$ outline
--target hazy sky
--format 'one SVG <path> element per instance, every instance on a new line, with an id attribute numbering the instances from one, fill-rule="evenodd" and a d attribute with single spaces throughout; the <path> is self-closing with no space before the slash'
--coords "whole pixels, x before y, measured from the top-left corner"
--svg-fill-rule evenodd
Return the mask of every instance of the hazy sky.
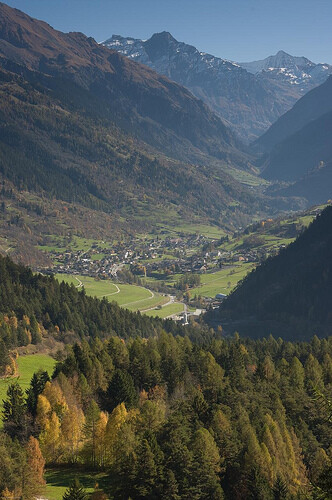
<path id="1" fill-rule="evenodd" d="M 225 58 L 241 62 L 263 58 L 276 52 L 281 49 L 294 55 L 304 55 L 314 61 L 332 63 L 332 0 L 149 0 L 5 0 L 8 5 L 19 8 L 34 17 L 44 20 L 60 31 L 80 31 L 101 41 L 115 34 L 145 39 L 150 37 L 153 33 L 165 30 L 171 32 L 176 39 L 194 45 L 200 50 Z"/>

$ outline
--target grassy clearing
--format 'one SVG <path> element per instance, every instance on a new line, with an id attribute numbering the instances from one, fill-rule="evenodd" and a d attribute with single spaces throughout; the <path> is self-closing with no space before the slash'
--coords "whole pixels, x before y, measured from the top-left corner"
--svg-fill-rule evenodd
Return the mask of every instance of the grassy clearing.
<path id="1" fill-rule="evenodd" d="M 48 239 L 49 243 L 45 245 L 39 245 L 37 248 L 46 252 L 54 253 L 62 253 L 66 251 L 80 251 L 87 252 L 91 250 L 94 245 L 98 245 L 98 248 L 105 249 L 109 249 L 110 244 L 104 241 L 74 236 L 69 240 L 66 238 L 56 235 L 50 234 L 52 235 L 48 235 Z M 99 255 L 99 259 L 102 259 L 102 254 L 94 254 Z M 98 257 L 92 257 L 92 259 L 97 260 Z"/>
<path id="2" fill-rule="evenodd" d="M 168 303 L 168 298 L 163 296 L 159 294 L 154 293 L 154 296 L 147 299 L 136 302 L 122 305 L 132 311 L 139 311 L 143 312 L 147 309 L 153 307 L 154 307 L 165 304 L 167 301 Z"/>
<path id="3" fill-rule="evenodd" d="M 227 168 L 227 172 L 235 179 L 241 183 L 246 185 L 249 186 L 259 187 L 260 186 L 268 186 L 269 182 L 262 178 L 248 172 L 228 166 Z"/>
<path id="4" fill-rule="evenodd" d="M 48 500 L 61 500 L 70 483 L 77 477 L 86 490 L 87 493 L 92 493 L 96 484 L 98 484 L 100 489 L 107 485 L 107 477 L 105 473 L 90 472 L 83 469 L 75 468 L 62 467 L 60 468 L 49 468 L 46 472 L 45 476 L 47 484 L 44 495 Z"/>
<path id="5" fill-rule="evenodd" d="M 20 356 L 17 360 L 18 370 L 19 374 L 18 377 L 13 377 L 4 379 L 0 379 L 0 410 L 2 410 L 2 402 L 6 397 L 7 390 L 10 383 L 12 383 L 16 378 L 24 391 L 29 387 L 32 375 L 40 369 L 47 370 L 50 375 L 52 374 L 55 364 L 55 360 L 51 357 L 47 355 L 43 354 L 32 354 L 34 355 Z"/>
<path id="6" fill-rule="evenodd" d="M 190 290 L 191 296 L 198 295 L 214 298 L 218 293 L 229 294 L 241 279 L 245 277 L 249 271 L 251 271 L 255 266 L 251 263 L 243 263 L 225 268 L 212 274 L 206 274 L 201 276 L 201 285 Z"/>
<path id="7" fill-rule="evenodd" d="M 161 308 L 161 309 L 145 311 L 144 314 L 145 314 L 151 317 L 155 317 L 156 316 L 160 318 L 165 318 L 169 316 L 182 313 L 184 308 L 183 304 L 179 303 L 173 303 Z"/>
<path id="8" fill-rule="evenodd" d="M 196 223 L 181 224 L 172 226 L 167 224 L 163 225 L 164 224 L 158 224 L 159 228 L 174 236 L 174 237 L 182 233 L 189 235 L 190 234 L 199 234 L 211 239 L 219 239 L 227 233 L 217 226 L 207 225 L 209 224 Z"/>
<path id="9" fill-rule="evenodd" d="M 57 274 L 56 277 L 59 281 L 63 281 L 69 284 L 74 284 L 79 290 L 83 285 L 88 296 L 95 296 L 99 298 L 106 296 L 113 296 L 110 294 L 117 294 L 117 289 L 116 285 L 109 280 L 98 280 L 92 277 L 77 275 Z"/>
<path id="10" fill-rule="evenodd" d="M 109 280 L 96 280 L 95 278 L 84 276 L 76 276 L 72 275 L 58 274 L 56 276 L 59 281 L 64 281 L 69 284 L 72 283 L 80 289 L 80 283 L 84 286 L 87 295 L 94 296 L 101 298 L 105 297 L 110 301 L 116 301 L 120 306 L 125 307 L 133 311 L 142 310 L 159 305 L 167 302 L 168 298 L 142 287 L 136 285 L 122 284 L 116 284 Z"/>
<path id="11" fill-rule="evenodd" d="M 96 253 L 91 255 L 91 259 L 92 261 L 96 261 L 104 259 L 106 255 L 104 254 L 106 253 Z"/>

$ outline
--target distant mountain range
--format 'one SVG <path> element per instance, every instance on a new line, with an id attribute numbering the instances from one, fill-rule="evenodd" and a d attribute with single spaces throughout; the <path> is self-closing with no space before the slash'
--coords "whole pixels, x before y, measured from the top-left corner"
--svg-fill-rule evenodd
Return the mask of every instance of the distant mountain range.
<path id="1" fill-rule="evenodd" d="M 197 97 L 201 99 L 233 127 L 242 139 L 249 142 L 262 134 L 303 95 L 309 90 L 323 82 L 332 72 L 332 66 L 313 63 L 305 58 L 294 57 L 282 52 L 261 61 L 249 63 L 236 63 L 201 52 L 193 46 L 177 41 L 169 32 L 155 33 L 148 41 L 115 35 L 102 43 L 106 46 L 117 51 L 131 59 L 144 64 L 186 87 Z"/>
<path id="2" fill-rule="evenodd" d="M 296 241 L 283 250 L 275 257 L 268 259 L 248 275 L 232 294 L 224 301 L 214 319 L 219 322 L 228 332 L 238 331 L 242 335 L 249 335 L 253 337 L 267 336 L 270 332 L 276 337 L 280 336 L 287 339 L 302 340 L 311 338 L 313 333 L 322 336 L 331 335 L 332 331 L 331 323 L 332 297 L 331 293 L 332 285 L 331 251 L 332 245 L 332 206 L 325 209 L 304 232 L 300 235 Z"/>

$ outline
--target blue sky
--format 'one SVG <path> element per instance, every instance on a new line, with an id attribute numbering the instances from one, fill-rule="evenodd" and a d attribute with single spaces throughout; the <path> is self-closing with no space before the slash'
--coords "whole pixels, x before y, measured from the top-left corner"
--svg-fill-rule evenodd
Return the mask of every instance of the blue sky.
<path id="1" fill-rule="evenodd" d="M 4 0 L 8 5 L 18 8 L 37 18 L 42 19 L 61 31 L 80 31 L 101 41 L 115 34 L 147 39 L 155 32 L 166 30 L 179 40 L 194 45 L 200 50 L 225 58 L 242 62 L 259 59 L 275 53 L 281 49 L 294 55 L 304 55 L 314 61 L 332 63 L 332 0 L 158 0 Z"/>

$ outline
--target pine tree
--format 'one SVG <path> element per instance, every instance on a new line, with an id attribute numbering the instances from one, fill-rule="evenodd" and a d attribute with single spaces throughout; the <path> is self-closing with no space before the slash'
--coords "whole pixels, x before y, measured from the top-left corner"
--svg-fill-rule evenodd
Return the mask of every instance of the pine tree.
<path id="1" fill-rule="evenodd" d="M 28 436 L 28 423 L 26 403 L 23 392 L 19 384 L 15 382 L 8 387 L 7 394 L 7 398 L 3 404 L 3 419 L 5 431 L 13 438 L 17 437 L 20 440 L 25 440 Z"/>
<path id="2" fill-rule="evenodd" d="M 118 369 L 115 373 L 108 387 L 106 395 L 107 399 L 107 405 L 109 410 L 113 410 L 118 404 L 124 403 L 128 409 L 135 407 L 138 401 L 138 395 L 135 389 L 132 377 L 130 375 L 128 372 Z"/>
<path id="3" fill-rule="evenodd" d="M 287 499 L 288 491 L 287 487 L 281 476 L 278 475 L 274 485 L 273 488 L 273 496 L 274 500 L 285 500 Z"/>
<path id="4" fill-rule="evenodd" d="M 295 356 L 292 359 L 290 367 L 290 382 L 292 386 L 296 389 L 300 391 L 302 391 L 304 386 L 304 379 L 305 375 L 303 366 L 299 359 Z"/>
<path id="5" fill-rule="evenodd" d="M 10 358 L 8 350 L 5 344 L 1 338 L 0 339 L 0 376 L 5 375 L 6 373 L 7 367 L 10 366 L 11 362 L 11 358 Z"/>
<path id="6" fill-rule="evenodd" d="M 97 461 L 97 425 L 100 418 L 100 410 L 96 402 L 92 400 L 87 410 L 85 423 L 84 428 L 85 439 L 86 439 L 84 452 L 89 462 L 94 466 L 96 465 Z"/>
<path id="7" fill-rule="evenodd" d="M 42 338 L 40 328 L 38 323 L 34 314 L 33 314 L 30 319 L 30 329 L 32 341 L 33 344 L 37 344 L 41 342 L 42 340 Z"/>
<path id="8" fill-rule="evenodd" d="M 250 471 L 248 476 L 247 483 L 247 493 L 246 500 L 271 500 L 271 489 L 266 478 L 262 475 L 260 471 L 257 467 L 253 467 Z"/>
<path id="9" fill-rule="evenodd" d="M 135 489 L 137 493 L 137 498 L 152 498 L 154 490 L 156 486 L 157 474 L 157 470 L 153 453 L 147 440 L 143 439 L 139 445 L 137 451 L 136 473 L 135 482 Z"/>
<path id="10" fill-rule="evenodd" d="M 47 371 L 40 370 L 36 373 L 34 373 L 31 380 L 29 390 L 28 388 L 26 392 L 27 396 L 27 408 L 31 415 L 35 418 L 37 410 L 38 397 L 43 391 L 45 387 L 46 382 L 50 382 L 50 379 Z"/>
<path id="11" fill-rule="evenodd" d="M 194 434 L 193 447 L 193 457 L 194 455 L 193 468 L 191 473 L 192 479 L 192 493 L 194 498 L 219 500 L 224 498 L 218 475 L 220 471 L 220 456 L 215 442 L 212 436 L 207 429 L 201 428 Z"/>
<path id="12" fill-rule="evenodd" d="M 322 369 L 317 359 L 311 354 L 307 358 L 305 365 L 305 374 L 306 384 L 308 388 L 316 387 L 320 389 L 323 387 L 323 376 Z"/>
<path id="13" fill-rule="evenodd" d="M 77 478 L 75 478 L 75 479 L 70 485 L 63 496 L 63 500 L 85 500 L 87 497 L 86 493 L 83 487 Z"/>
<path id="14" fill-rule="evenodd" d="M 326 467 L 323 470 L 319 476 L 317 480 L 317 486 L 320 490 L 322 492 L 326 495 L 325 498 L 328 499 L 332 498 L 332 464 L 331 464 Z"/>
<path id="15" fill-rule="evenodd" d="M 179 495 L 179 490 L 177 482 L 174 474 L 173 471 L 168 469 L 166 472 L 165 477 L 164 485 L 161 498 L 164 500 L 180 500 L 181 498 Z"/>

